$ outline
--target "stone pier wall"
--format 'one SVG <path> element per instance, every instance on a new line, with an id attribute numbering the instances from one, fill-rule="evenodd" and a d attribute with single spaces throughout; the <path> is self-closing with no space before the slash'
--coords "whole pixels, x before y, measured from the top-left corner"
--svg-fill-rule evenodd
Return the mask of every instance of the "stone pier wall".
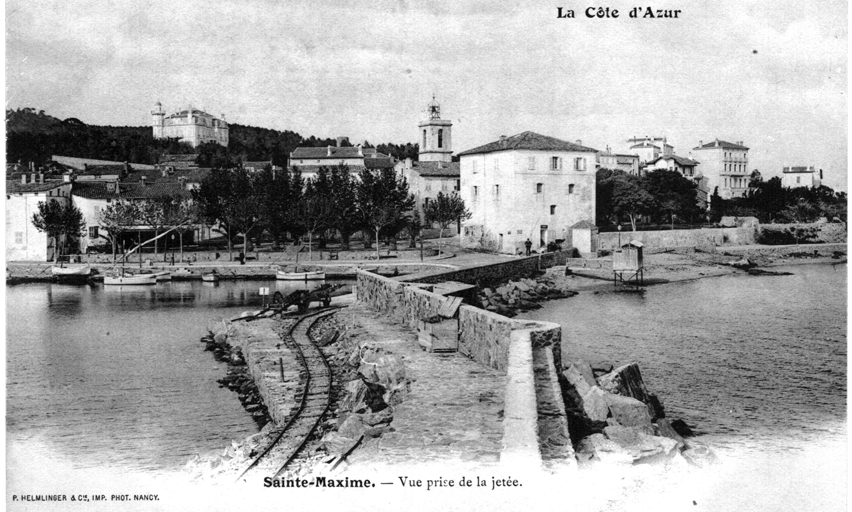
<path id="1" fill-rule="evenodd" d="M 488 286 L 510 280 L 533 276 L 537 271 L 564 264 L 571 255 L 569 251 L 559 251 L 529 257 L 515 258 L 502 262 L 455 270 L 438 270 L 411 274 L 400 278 L 401 281 L 423 283 L 437 283 L 451 281 Z"/>
<path id="2" fill-rule="evenodd" d="M 561 327 L 555 323 L 515 320 L 470 305 L 462 305 L 459 310 L 459 352 L 479 363 L 508 374 L 504 415 L 504 452 L 510 460 L 542 461 L 538 443 L 531 443 L 530 439 L 539 439 L 539 425 L 538 412 L 542 407 L 533 365 L 533 349 L 549 351 L 553 362 L 545 370 L 545 381 L 556 382 L 561 371 Z M 446 298 L 429 290 L 427 285 L 398 281 L 359 270 L 357 286 L 358 299 L 372 309 L 385 313 L 389 319 L 414 328 L 419 320 L 436 315 Z M 561 420 L 567 429 L 567 418 L 563 413 Z"/>

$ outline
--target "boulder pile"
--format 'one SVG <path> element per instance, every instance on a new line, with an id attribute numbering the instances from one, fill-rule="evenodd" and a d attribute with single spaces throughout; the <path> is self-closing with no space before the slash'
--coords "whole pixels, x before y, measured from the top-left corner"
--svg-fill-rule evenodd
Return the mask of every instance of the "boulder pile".
<path id="1" fill-rule="evenodd" d="M 394 407 L 404 401 L 410 389 L 410 381 L 402 360 L 399 356 L 380 347 L 374 347 L 368 342 L 360 342 L 353 331 L 342 325 L 338 319 L 328 317 L 317 323 L 309 334 L 323 349 L 333 368 L 338 382 L 344 382 L 336 411 L 336 418 L 329 421 L 330 430 L 322 438 L 321 443 L 330 458 L 339 459 L 344 457 L 366 438 L 378 437 L 392 429 L 391 425 Z"/>
<path id="2" fill-rule="evenodd" d="M 578 294 L 574 291 L 560 288 L 550 277 L 545 276 L 534 279 L 523 279 L 516 281 L 511 281 L 501 286 L 494 288 L 483 288 L 478 297 L 480 303 L 484 309 L 509 317 L 515 317 L 519 311 L 526 311 L 540 308 L 539 303 L 548 300 L 571 297 Z"/>
<path id="3" fill-rule="evenodd" d="M 668 463 L 679 457 L 692 465 L 703 467 L 715 461 L 714 453 L 701 442 L 689 438 L 693 433 L 681 419 L 671 422 L 665 417 L 663 405 L 656 395 L 648 392 L 637 364 L 632 363 L 613 369 L 612 365 L 598 365 L 594 367 L 583 361 L 574 361 L 563 372 L 563 393 L 569 420 L 569 428 L 579 462 L 602 461 L 631 464 Z"/>

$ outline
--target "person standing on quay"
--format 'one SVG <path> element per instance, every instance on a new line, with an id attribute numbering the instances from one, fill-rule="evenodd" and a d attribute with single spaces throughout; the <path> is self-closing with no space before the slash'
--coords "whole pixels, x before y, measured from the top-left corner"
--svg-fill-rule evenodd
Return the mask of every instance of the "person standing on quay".
<path id="1" fill-rule="evenodd" d="M 526 249 L 526 256 L 530 256 L 531 254 L 531 249 L 532 243 L 530 239 L 529 238 L 525 241 L 524 245 Z"/>

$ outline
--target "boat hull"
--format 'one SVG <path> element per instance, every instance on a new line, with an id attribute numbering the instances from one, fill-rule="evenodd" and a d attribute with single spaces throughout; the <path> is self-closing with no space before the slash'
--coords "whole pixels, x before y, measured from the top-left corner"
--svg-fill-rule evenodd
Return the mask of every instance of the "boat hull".
<path id="1" fill-rule="evenodd" d="M 118 276 L 117 277 L 105 276 L 104 279 L 104 285 L 118 285 L 122 286 L 139 285 L 155 285 L 157 281 L 156 274 L 150 274 L 148 275 Z"/>
<path id="2" fill-rule="evenodd" d="M 278 271 L 275 278 L 279 280 L 295 281 L 324 280 L 326 277 L 325 272 L 320 271 L 310 272 L 286 272 Z"/>
<path id="3" fill-rule="evenodd" d="M 79 277 L 88 276 L 91 274 L 91 267 L 87 265 L 80 267 L 52 267 L 52 271 L 53 275 L 58 276 L 62 276 L 66 277 L 77 276 Z"/>
<path id="4" fill-rule="evenodd" d="M 214 274 L 203 274 L 202 277 L 202 281 L 207 282 L 214 282 L 214 283 L 219 281 L 219 276 Z"/>

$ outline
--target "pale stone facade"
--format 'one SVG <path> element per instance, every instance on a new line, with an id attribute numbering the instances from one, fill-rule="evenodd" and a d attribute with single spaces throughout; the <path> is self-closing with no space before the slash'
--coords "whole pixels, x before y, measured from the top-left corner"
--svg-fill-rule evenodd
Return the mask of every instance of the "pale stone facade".
<path id="1" fill-rule="evenodd" d="M 52 261 L 54 254 L 53 240 L 48 239 L 47 234 L 37 230 L 32 223 L 33 214 L 38 213 L 38 204 L 45 201 L 58 201 L 67 205 L 70 199 L 71 183 L 67 182 L 54 182 L 40 183 L 34 174 L 30 179 L 25 174 L 21 181 L 6 181 L 6 192 L 7 196 L 5 205 L 6 225 L 6 261 Z"/>
<path id="2" fill-rule="evenodd" d="M 817 174 L 817 169 L 813 166 L 805 167 L 784 167 L 782 173 L 782 186 L 786 188 L 811 187 L 820 187 L 822 171 Z"/>
<path id="3" fill-rule="evenodd" d="M 528 131 L 460 153 L 461 195 L 473 216 L 463 224 L 462 245 L 469 247 L 481 247 L 504 253 L 515 254 L 524 249 L 524 242 L 529 238 L 536 250 L 552 241 L 566 239 L 571 226 L 582 220 L 595 218 L 596 162 L 597 150 Z"/>
<path id="4" fill-rule="evenodd" d="M 229 139 L 229 128 L 223 116 L 218 118 L 190 106 L 183 110 L 167 116 L 161 105 L 158 101 L 151 113 L 154 138 L 160 139 L 165 138 L 177 138 L 195 147 L 208 142 L 213 142 L 227 147 Z"/>
<path id="5" fill-rule="evenodd" d="M 697 151 L 696 157 L 700 164 L 696 172 L 704 176 L 707 180 L 707 186 L 711 196 L 717 187 L 719 196 L 725 199 L 743 196 L 747 191 L 750 178 L 748 170 L 748 147 L 743 146 L 741 141 L 735 144 L 717 139 L 705 145 L 702 140 L 693 151 Z"/>
<path id="6" fill-rule="evenodd" d="M 598 161 L 599 167 L 603 169 L 620 170 L 636 176 L 640 175 L 640 158 L 637 154 L 618 153 L 614 153 L 608 145 L 606 150 L 598 154 Z"/>

